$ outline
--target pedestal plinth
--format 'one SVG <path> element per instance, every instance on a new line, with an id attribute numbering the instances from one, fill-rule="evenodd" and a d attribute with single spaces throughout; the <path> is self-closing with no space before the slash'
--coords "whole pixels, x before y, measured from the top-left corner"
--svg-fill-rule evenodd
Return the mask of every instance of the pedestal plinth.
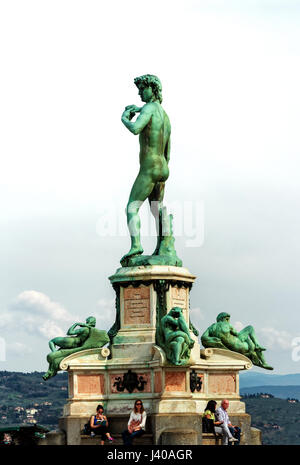
<path id="1" fill-rule="evenodd" d="M 133 360 L 151 360 L 153 353 L 153 347 L 157 340 L 157 329 L 163 316 L 167 314 L 172 307 L 180 307 L 187 324 L 192 330 L 192 326 L 190 322 L 189 293 L 196 278 L 185 268 L 173 266 L 146 266 L 119 268 L 115 274 L 109 278 L 116 293 L 116 320 L 109 333 L 112 350 L 112 358 L 125 358 Z M 190 332 L 195 341 L 192 357 L 199 358 L 199 344 L 196 336 Z"/>
<path id="2" fill-rule="evenodd" d="M 168 363 L 162 350 L 154 344 L 152 357 L 150 361 L 118 359 L 108 359 L 103 349 L 91 349 L 74 354 L 64 359 L 60 366 L 69 372 L 69 396 L 60 425 L 66 433 L 68 444 L 80 444 L 80 431 L 90 416 L 94 414 L 98 404 L 104 405 L 113 433 L 120 433 L 120 424 L 125 425 L 136 398 L 142 399 L 148 418 L 148 430 L 153 434 L 153 444 L 161 444 L 163 432 L 170 434 L 178 430 L 178 423 L 174 424 L 180 417 L 180 426 L 183 431 L 190 431 L 193 423 L 194 433 L 199 445 L 201 441 L 201 416 L 209 399 L 215 399 L 219 404 L 224 397 L 230 401 L 229 414 L 243 429 L 245 442 L 251 444 L 250 416 L 245 413 L 245 404 L 240 401 L 239 388 L 239 371 L 251 368 L 251 361 L 242 355 L 222 349 L 203 349 L 196 364 L 185 366 L 175 366 Z"/>
<path id="3" fill-rule="evenodd" d="M 209 399 L 214 399 L 219 403 L 224 397 L 230 401 L 229 414 L 234 416 L 236 424 L 242 425 L 246 443 L 251 444 L 250 417 L 245 412 L 245 404 L 240 401 L 239 388 L 239 371 L 251 368 L 252 364 L 248 358 L 238 353 L 220 349 L 200 349 L 195 329 L 190 320 L 189 292 L 196 278 L 187 269 L 173 266 L 138 266 L 118 269 L 116 273 L 109 278 L 116 293 L 116 320 L 109 332 L 110 342 L 110 353 L 105 349 L 91 349 L 74 354 L 61 361 L 61 368 L 69 371 L 69 398 L 64 410 L 64 415 L 61 421 L 61 428 L 66 431 L 68 444 L 80 444 L 80 430 L 89 417 L 94 413 L 99 402 L 103 405 L 110 422 L 111 433 L 117 434 L 126 424 L 129 415 L 137 398 L 142 399 L 148 418 L 147 430 L 151 432 L 153 444 L 161 444 L 169 438 L 190 437 L 193 443 L 201 444 L 201 416 Z M 189 360 L 183 365 L 175 365 L 167 360 L 165 352 L 157 343 L 157 331 L 162 317 L 174 307 L 180 307 L 192 337 L 195 341 Z M 186 435 L 181 436 L 178 426 Z"/>

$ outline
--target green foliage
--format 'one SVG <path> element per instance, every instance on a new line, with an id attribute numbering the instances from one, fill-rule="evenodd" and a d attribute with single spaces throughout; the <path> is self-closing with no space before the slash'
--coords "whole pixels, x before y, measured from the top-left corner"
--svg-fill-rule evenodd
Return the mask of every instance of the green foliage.
<path id="1" fill-rule="evenodd" d="M 26 409 L 33 408 L 38 409 L 33 418 L 40 424 L 50 429 L 58 428 L 58 419 L 62 414 L 63 406 L 66 402 L 68 393 L 67 388 L 67 372 L 59 373 L 55 378 L 50 380 L 46 383 L 42 379 L 43 373 L 38 372 L 28 373 L 12 372 L 2 371 L 0 374 L 0 425 L 3 426 L 28 422 Z M 21 406 L 24 409 L 19 412 L 14 409 Z M 44 404 L 46 402 L 51 405 Z"/>
<path id="2" fill-rule="evenodd" d="M 292 399 L 280 399 L 272 396 L 268 398 L 261 397 L 261 393 L 254 397 L 242 397 L 246 405 L 246 411 L 251 415 L 252 421 L 252 426 L 259 428 L 262 432 L 262 440 L 264 445 L 278 444 L 281 445 L 300 445 L 300 403 Z"/>

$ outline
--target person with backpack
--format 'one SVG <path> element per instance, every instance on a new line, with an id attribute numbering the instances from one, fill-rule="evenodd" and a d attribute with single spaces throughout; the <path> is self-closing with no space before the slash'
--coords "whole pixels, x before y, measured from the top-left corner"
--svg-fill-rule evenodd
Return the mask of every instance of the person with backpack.
<path id="1" fill-rule="evenodd" d="M 111 442 L 115 440 L 111 437 L 111 436 L 108 430 L 108 422 L 107 418 L 104 414 L 104 409 L 102 405 L 98 405 L 96 411 L 97 409 L 97 411 L 96 415 L 91 416 L 90 422 L 89 424 L 91 432 L 91 436 L 100 435 L 101 437 L 100 445 L 104 445 L 104 441 L 107 439 Z"/>

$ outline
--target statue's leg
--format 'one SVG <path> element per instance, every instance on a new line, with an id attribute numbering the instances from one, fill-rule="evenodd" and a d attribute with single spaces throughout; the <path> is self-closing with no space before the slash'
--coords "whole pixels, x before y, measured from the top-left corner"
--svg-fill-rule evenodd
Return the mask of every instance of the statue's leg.
<path id="1" fill-rule="evenodd" d="M 181 330 L 178 330 L 171 333 L 170 333 L 169 337 L 166 338 L 166 342 L 172 341 L 179 337 L 184 339 L 184 340 L 188 345 L 191 341 L 189 337 L 185 332 Z M 193 339 L 192 342 L 194 342 Z"/>
<path id="2" fill-rule="evenodd" d="M 150 206 L 151 213 L 153 214 L 155 221 L 157 236 L 157 244 L 155 249 L 152 255 L 158 255 L 162 236 L 162 229 L 161 218 L 163 203 L 164 194 L 165 186 L 165 182 L 157 182 L 148 198 Z"/>
<path id="3" fill-rule="evenodd" d="M 178 365 L 181 363 L 181 354 L 184 341 L 184 338 L 182 337 L 177 337 L 175 341 L 174 341 L 170 344 L 173 348 L 174 360 L 175 364 Z"/>
<path id="4" fill-rule="evenodd" d="M 263 355 L 261 350 L 257 350 L 256 352 L 253 352 L 249 358 L 252 360 L 253 364 L 262 368 L 270 370 L 274 370 L 272 369 L 274 368 L 267 364 L 267 363 Z"/>
<path id="5" fill-rule="evenodd" d="M 183 316 L 180 316 L 178 319 L 178 325 L 181 330 L 188 335 L 191 340 L 190 335 L 189 329 L 185 320 Z"/>
<path id="6" fill-rule="evenodd" d="M 142 254 L 143 250 L 140 241 L 140 225 L 139 210 L 144 201 L 146 200 L 152 191 L 154 186 L 151 176 L 144 173 L 139 173 L 136 179 L 132 188 L 126 210 L 127 216 L 127 223 L 131 238 L 131 248 L 129 252 L 121 259 L 121 263 L 125 259 L 131 256 Z"/>
<path id="7" fill-rule="evenodd" d="M 266 350 L 265 348 L 260 345 L 256 337 L 254 329 L 252 326 L 247 326 L 240 331 L 238 336 L 240 340 L 245 341 L 249 338 L 251 340 L 249 349 L 251 350 L 251 346 L 253 345 L 251 343 L 252 341 L 254 345 L 254 348 L 257 350 Z"/>
<path id="8" fill-rule="evenodd" d="M 51 340 L 50 339 L 49 344 L 50 350 L 53 352 L 57 351 L 56 345 L 58 345 L 55 343 L 60 342 L 57 340 L 61 338 L 55 338 Z"/>

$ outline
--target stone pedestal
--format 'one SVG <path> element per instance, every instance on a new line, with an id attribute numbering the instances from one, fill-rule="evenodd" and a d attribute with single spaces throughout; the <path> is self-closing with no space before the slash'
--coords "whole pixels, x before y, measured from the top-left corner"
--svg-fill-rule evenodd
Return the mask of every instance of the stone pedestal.
<path id="1" fill-rule="evenodd" d="M 116 293 L 116 320 L 109 333 L 111 344 L 109 349 L 92 349 L 76 353 L 64 359 L 60 367 L 69 372 L 69 396 L 61 422 L 62 429 L 66 431 L 68 444 L 79 444 L 80 430 L 91 415 L 95 413 L 98 404 L 103 404 L 112 428 L 118 428 L 121 419 L 125 424 L 137 398 L 142 399 L 148 418 L 148 432 L 152 434 L 153 444 L 181 443 L 201 444 L 201 416 L 209 399 L 214 399 L 219 403 L 224 397 L 230 401 L 229 414 L 240 418 L 240 424 L 249 423 L 249 417 L 245 412 L 245 404 L 240 401 L 239 388 L 239 370 L 251 369 L 252 363 L 248 358 L 238 353 L 220 349 L 200 349 L 197 337 L 192 333 L 193 327 L 190 321 L 189 293 L 195 278 L 186 268 L 167 266 L 142 266 L 129 268 L 120 268 L 110 279 Z M 174 366 L 166 358 L 164 351 L 156 345 L 156 330 L 161 318 L 174 306 L 180 306 L 195 343 L 190 358 L 186 365 Z M 248 445 L 251 441 L 250 424 L 247 435 Z"/>
<path id="2" fill-rule="evenodd" d="M 146 361 L 152 359 L 152 350 L 156 340 L 156 332 L 158 324 L 163 316 L 176 306 L 180 307 L 188 325 L 190 324 L 189 297 L 190 290 L 196 278 L 185 268 L 173 266 L 146 266 L 119 268 L 115 274 L 109 278 L 116 293 L 116 322 L 109 332 L 112 348 L 112 358 L 135 358 Z M 191 334 L 195 342 L 191 357 L 195 359 L 199 358 L 199 352 L 200 348 L 197 337 L 192 333 Z"/>

